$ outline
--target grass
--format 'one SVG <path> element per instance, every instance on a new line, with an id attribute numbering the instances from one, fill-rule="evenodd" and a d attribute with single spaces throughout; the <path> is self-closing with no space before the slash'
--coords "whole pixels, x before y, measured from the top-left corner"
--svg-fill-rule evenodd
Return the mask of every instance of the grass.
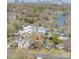
<path id="1" fill-rule="evenodd" d="M 33 56 L 29 56 L 25 53 L 28 53 L 24 50 L 19 48 L 20 49 L 10 49 L 12 50 L 8 52 L 8 56 L 7 59 L 34 59 L 34 57 Z"/>
<path id="2" fill-rule="evenodd" d="M 53 56 L 57 56 L 70 57 L 71 55 L 71 53 L 69 52 L 63 51 L 65 50 L 60 50 L 53 48 L 50 50 L 44 49 L 39 53 L 49 54 Z"/>
<path id="3" fill-rule="evenodd" d="M 61 56 L 66 57 L 70 57 L 70 52 L 67 52 L 63 50 L 59 50 L 54 48 L 52 48 L 49 53 L 50 53 L 56 56 Z"/>
<path id="4" fill-rule="evenodd" d="M 11 49 L 9 50 L 7 59 L 34 59 L 36 58 L 32 55 L 30 55 L 27 53 L 29 52 L 24 49 L 20 48 L 15 48 L 17 49 Z M 70 57 L 70 52 L 65 52 L 67 51 L 60 50 L 53 48 L 51 50 L 43 49 L 42 50 L 38 49 L 31 50 L 31 52 L 29 53 L 34 54 L 40 54 L 38 53 L 44 54 L 48 54 L 52 56 L 57 56 L 62 57 L 60 56 L 65 57 Z"/>

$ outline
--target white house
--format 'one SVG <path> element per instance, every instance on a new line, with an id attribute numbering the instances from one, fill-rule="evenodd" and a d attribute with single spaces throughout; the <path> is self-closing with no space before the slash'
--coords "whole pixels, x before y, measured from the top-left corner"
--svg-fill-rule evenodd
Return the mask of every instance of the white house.
<path id="1" fill-rule="evenodd" d="M 29 48 L 29 42 L 27 41 L 23 41 L 20 43 L 18 43 L 18 47 L 24 48 L 27 49 Z"/>
<path id="2" fill-rule="evenodd" d="M 38 32 L 40 33 L 44 33 L 42 34 L 46 33 L 46 29 L 42 27 L 38 27 Z"/>
<path id="3" fill-rule="evenodd" d="M 29 41 L 22 38 L 15 38 L 15 42 L 17 43 L 18 47 L 19 47 L 23 48 L 28 49 L 30 44 L 29 45 Z"/>
<path id="4" fill-rule="evenodd" d="M 32 28 L 32 26 L 26 26 L 28 27 L 23 27 L 23 30 L 26 30 Z"/>
<path id="5" fill-rule="evenodd" d="M 38 27 L 28 26 L 27 27 L 23 27 L 23 30 L 18 32 L 20 33 L 18 34 L 29 33 L 35 32 L 44 33 L 42 34 L 46 33 L 46 29 L 42 27 Z"/>

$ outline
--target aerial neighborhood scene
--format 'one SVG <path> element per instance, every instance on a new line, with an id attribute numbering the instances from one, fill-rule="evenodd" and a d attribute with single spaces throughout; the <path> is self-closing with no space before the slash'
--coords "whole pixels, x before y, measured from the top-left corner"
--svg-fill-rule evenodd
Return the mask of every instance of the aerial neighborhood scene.
<path id="1" fill-rule="evenodd" d="M 71 0 L 7 0 L 7 58 L 10 59 L 71 59 Z"/>

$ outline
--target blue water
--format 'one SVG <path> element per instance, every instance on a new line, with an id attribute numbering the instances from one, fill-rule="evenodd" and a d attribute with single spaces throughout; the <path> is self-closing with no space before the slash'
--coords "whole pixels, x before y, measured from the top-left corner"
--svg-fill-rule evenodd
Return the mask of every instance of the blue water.
<path id="1" fill-rule="evenodd" d="M 66 16 L 64 15 L 60 15 L 55 19 L 57 20 L 57 24 L 60 26 L 64 26 L 65 24 Z"/>

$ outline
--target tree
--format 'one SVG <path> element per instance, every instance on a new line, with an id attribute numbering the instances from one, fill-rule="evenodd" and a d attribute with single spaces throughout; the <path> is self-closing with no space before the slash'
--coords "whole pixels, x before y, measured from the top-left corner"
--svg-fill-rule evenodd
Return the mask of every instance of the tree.
<path id="1" fill-rule="evenodd" d="M 26 17 L 24 18 L 25 22 L 32 24 L 35 22 L 37 22 L 35 21 L 37 20 L 32 17 Z"/>
<path id="2" fill-rule="evenodd" d="M 56 48 L 56 44 L 62 43 L 62 40 L 58 38 L 60 37 L 55 33 L 52 34 L 53 38 L 54 45 Z"/>
<path id="3" fill-rule="evenodd" d="M 12 20 L 10 21 L 12 22 L 8 23 L 7 28 L 7 37 L 13 37 L 14 33 L 18 31 L 18 30 L 21 26 L 22 25 L 20 21 L 18 20 Z"/>

